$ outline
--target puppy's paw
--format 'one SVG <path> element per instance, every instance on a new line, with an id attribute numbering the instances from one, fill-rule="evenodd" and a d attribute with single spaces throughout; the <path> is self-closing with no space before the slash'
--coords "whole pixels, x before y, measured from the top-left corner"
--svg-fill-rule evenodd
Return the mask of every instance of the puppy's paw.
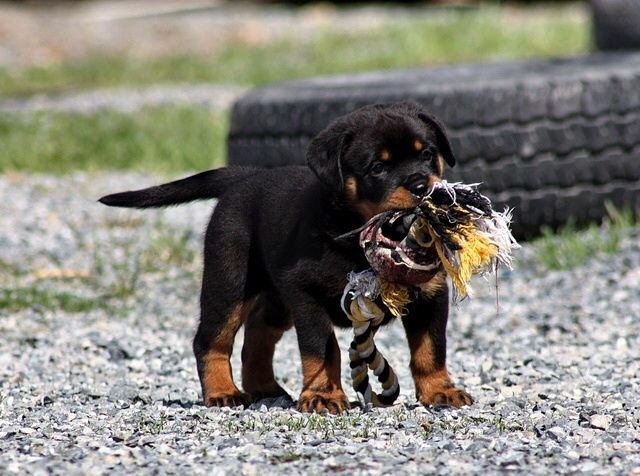
<path id="1" fill-rule="evenodd" d="M 350 407 L 346 394 L 341 390 L 326 391 L 306 390 L 301 393 L 297 407 L 299 411 L 311 413 L 313 412 L 322 413 L 326 411 L 332 414 L 338 414 L 343 412 Z"/>
<path id="2" fill-rule="evenodd" d="M 450 387 L 443 387 L 435 390 L 427 395 L 423 395 L 419 397 L 419 402 L 426 406 L 447 406 L 457 408 L 464 406 L 473 405 L 473 399 L 466 391 L 458 389 L 452 386 Z"/>
<path id="3" fill-rule="evenodd" d="M 250 404 L 251 400 L 250 395 L 238 391 L 234 391 L 229 393 L 217 393 L 206 395 L 204 399 L 204 405 L 207 407 L 231 407 L 246 406 Z"/>

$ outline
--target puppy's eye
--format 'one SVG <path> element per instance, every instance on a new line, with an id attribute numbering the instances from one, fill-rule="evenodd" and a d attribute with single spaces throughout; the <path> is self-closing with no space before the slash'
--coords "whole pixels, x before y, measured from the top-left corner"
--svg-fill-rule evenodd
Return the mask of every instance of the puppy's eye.
<path id="1" fill-rule="evenodd" d="M 375 174 L 379 174 L 385 171 L 385 165 L 381 162 L 376 162 L 372 165 L 371 170 L 371 172 Z"/>
<path id="2" fill-rule="evenodd" d="M 427 147 L 420 152 L 420 157 L 424 160 L 433 160 L 437 155 L 436 156 L 436 151 L 435 149 L 431 147 Z"/>

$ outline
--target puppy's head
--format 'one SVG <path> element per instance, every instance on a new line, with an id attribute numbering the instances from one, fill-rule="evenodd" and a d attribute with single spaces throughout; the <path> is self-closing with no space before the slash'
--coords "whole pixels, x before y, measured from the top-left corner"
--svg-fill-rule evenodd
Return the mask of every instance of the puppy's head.
<path id="1" fill-rule="evenodd" d="M 426 193 L 434 182 L 442 179 L 445 163 L 453 167 L 455 160 L 443 126 L 418 104 L 410 102 L 383 104 L 364 107 L 334 121 L 311 141 L 307 153 L 308 164 L 324 185 L 338 195 L 342 195 L 366 220 L 373 216 L 386 210 L 412 208 L 416 206 L 420 196 Z"/>

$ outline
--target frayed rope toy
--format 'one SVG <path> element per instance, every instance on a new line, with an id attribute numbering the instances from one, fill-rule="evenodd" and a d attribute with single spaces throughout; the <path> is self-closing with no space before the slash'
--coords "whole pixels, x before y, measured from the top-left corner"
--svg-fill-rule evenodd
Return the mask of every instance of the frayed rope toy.
<path id="1" fill-rule="evenodd" d="M 351 272 L 341 300 L 342 309 L 352 322 L 354 337 L 349 350 L 352 384 L 354 389 L 363 396 L 365 404 L 371 403 L 375 406 L 390 406 L 397 398 L 400 390 L 396 374 L 375 346 L 374 336 L 387 315 L 402 317 L 407 307 L 419 293 L 419 286 L 427 283 L 443 269 L 452 280 L 454 299 L 459 301 L 472 294 L 470 282 L 472 276 L 496 271 L 499 264 L 511 268 L 513 250 L 520 248 L 510 232 L 511 212 L 508 208 L 502 213 L 494 211 L 488 198 L 477 191 L 478 184 L 448 183 L 444 181 L 435 184 L 414 210 L 392 210 L 375 216 L 361 228 L 340 237 L 344 238 L 359 234 L 359 240 L 371 268 L 357 273 Z M 376 376 L 383 389 L 380 394 L 373 392 L 369 382 L 368 369 Z"/>

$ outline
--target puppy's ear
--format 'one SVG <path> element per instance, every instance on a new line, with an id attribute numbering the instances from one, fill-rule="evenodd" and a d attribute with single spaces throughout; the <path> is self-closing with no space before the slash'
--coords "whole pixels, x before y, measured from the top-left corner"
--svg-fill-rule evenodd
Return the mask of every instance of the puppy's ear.
<path id="1" fill-rule="evenodd" d="M 443 124 L 433 116 L 424 111 L 418 112 L 418 118 L 433 129 L 436 135 L 436 144 L 443 157 L 449 166 L 452 167 L 456 164 L 456 159 L 454 155 L 449 141 Z"/>
<path id="2" fill-rule="evenodd" d="M 351 137 L 345 132 L 343 128 L 337 125 L 333 125 L 319 133 L 310 143 L 307 150 L 307 164 L 316 175 L 323 185 L 328 189 L 336 193 L 342 192 L 344 188 L 344 180 L 341 159 Z"/>

